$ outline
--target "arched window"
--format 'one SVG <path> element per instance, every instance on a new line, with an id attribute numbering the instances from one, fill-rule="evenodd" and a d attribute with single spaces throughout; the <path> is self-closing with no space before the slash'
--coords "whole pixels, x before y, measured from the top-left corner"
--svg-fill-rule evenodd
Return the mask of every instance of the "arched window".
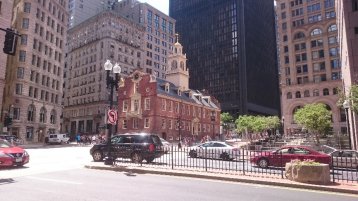
<path id="1" fill-rule="evenodd" d="M 338 31 L 337 30 L 337 25 L 335 24 L 333 24 L 328 27 L 328 32 Z"/>
<path id="2" fill-rule="evenodd" d="M 301 98 L 301 94 L 300 91 L 297 91 L 295 94 L 296 99 L 297 98 Z"/>
<path id="3" fill-rule="evenodd" d="M 329 95 L 329 89 L 325 88 L 324 90 L 323 88 L 323 96 L 325 96 Z"/>
<path id="4" fill-rule="evenodd" d="M 292 94 L 293 93 L 289 92 L 287 94 L 287 99 L 292 99 Z"/>
<path id="5" fill-rule="evenodd" d="M 303 32 L 299 32 L 295 34 L 294 37 L 295 41 L 297 39 L 305 38 L 305 34 Z"/>
<path id="6" fill-rule="evenodd" d="M 46 111 L 45 107 L 42 107 L 40 110 L 40 115 L 39 122 L 41 123 L 45 123 L 46 121 Z"/>
<path id="7" fill-rule="evenodd" d="M 35 111 L 36 110 L 34 105 L 29 105 L 28 110 L 27 120 L 31 122 L 33 122 L 34 121 Z"/>
<path id="8" fill-rule="evenodd" d="M 184 69 L 184 62 L 182 60 L 180 63 L 180 67 L 183 71 Z"/>
<path id="9" fill-rule="evenodd" d="M 310 93 L 309 90 L 305 90 L 304 93 L 304 97 L 310 97 Z"/>
<path id="10" fill-rule="evenodd" d="M 177 64 L 178 65 L 176 60 L 173 60 L 171 64 L 171 69 L 173 69 L 173 70 L 177 68 Z"/>
<path id="11" fill-rule="evenodd" d="M 56 124 L 56 110 L 53 109 L 50 114 L 50 123 L 52 124 Z"/>
<path id="12" fill-rule="evenodd" d="M 319 90 L 318 89 L 314 89 L 313 92 L 313 96 L 319 96 Z"/>
<path id="13" fill-rule="evenodd" d="M 311 36 L 319 35 L 322 34 L 322 30 L 318 28 L 317 28 L 313 30 L 312 29 Z"/>

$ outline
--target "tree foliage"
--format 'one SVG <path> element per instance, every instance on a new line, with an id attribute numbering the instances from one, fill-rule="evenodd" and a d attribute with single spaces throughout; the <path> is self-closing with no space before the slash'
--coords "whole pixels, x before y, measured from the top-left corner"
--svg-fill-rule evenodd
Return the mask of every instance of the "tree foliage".
<path id="1" fill-rule="evenodd" d="M 255 133 L 261 133 L 271 129 L 275 129 L 279 127 L 280 125 L 280 121 L 278 117 L 276 116 L 269 116 L 267 117 L 261 116 L 243 115 L 238 118 L 235 122 L 237 129 L 238 132 L 246 133 L 247 132 L 248 134 Z"/>
<path id="2" fill-rule="evenodd" d="M 331 113 L 332 112 L 327 109 L 325 104 L 319 103 L 315 103 L 317 104 L 308 104 L 304 106 L 304 107 L 297 110 L 297 111 L 294 115 L 295 122 L 307 129 L 310 132 L 314 134 L 317 143 L 319 144 L 320 135 L 324 134 L 331 126 Z"/>
<path id="3" fill-rule="evenodd" d="M 231 122 L 232 124 L 234 119 L 233 116 L 226 112 L 225 113 L 221 113 L 221 119 L 224 129 L 228 129 L 230 124 Z"/>
<path id="4" fill-rule="evenodd" d="M 344 93 L 344 91 L 340 89 L 338 91 L 339 101 L 338 99 L 337 104 L 339 107 L 343 107 L 343 104 L 345 100 L 349 101 L 350 107 L 350 109 L 354 111 L 356 113 L 358 113 L 358 85 L 352 85 L 347 93 Z"/>

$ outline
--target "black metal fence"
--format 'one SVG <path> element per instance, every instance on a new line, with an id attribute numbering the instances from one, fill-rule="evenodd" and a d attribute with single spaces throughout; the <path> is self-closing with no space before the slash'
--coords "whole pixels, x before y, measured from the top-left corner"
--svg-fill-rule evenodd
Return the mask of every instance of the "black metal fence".
<path id="1" fill-rule="evenodd" d="M 262 176 L 285 179 L 285 164 L 291 161 L 293 157 L 286 157 L 281 153 L 275 153 L 271 151 L 254 151 L 243 149 L 239 149 L 235 148 L 231 149 L 220 148 L 214 149 L 206 147 L 197 148 L 187 147 L 179 148 L 175 146 L 165 147 L 165 153 L 161 157 L 155 158 L 153 162 L 146 162 L 145 157 L 140 163 L 133 163 L 131 159 L 117 158 L 115 164 L 120 166 L 124 165 L 129 166 L 135 166 L 160 168 L 178 170 L 183 170 L 216 173 L 253 176 Z M 358 183 L 358 176 L 357 157 L 355 160 L 346 158 L 333 157 L 330 162 L 331 172 L 331 181 L 336 182 L 345 182 Z"/>

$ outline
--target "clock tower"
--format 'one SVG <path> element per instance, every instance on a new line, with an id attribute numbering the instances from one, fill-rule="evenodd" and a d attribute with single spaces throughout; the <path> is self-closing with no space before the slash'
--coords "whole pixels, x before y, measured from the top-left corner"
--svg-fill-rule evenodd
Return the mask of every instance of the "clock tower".
<path id="1" fill-rule="evenodd" d="M 174 45 L 173 53 L 172 54 L 168 56 L 168 64 L 169 64 L 166 75 L 166 80 L 181 88 L 183 90 L 188 90 L 189 88 L 189 70 L 186 65 L 186 54 L 183 54 L 183 49 L 182 45 L 178 42 L 178 34 L 176 34 L 176 42 Z"/>

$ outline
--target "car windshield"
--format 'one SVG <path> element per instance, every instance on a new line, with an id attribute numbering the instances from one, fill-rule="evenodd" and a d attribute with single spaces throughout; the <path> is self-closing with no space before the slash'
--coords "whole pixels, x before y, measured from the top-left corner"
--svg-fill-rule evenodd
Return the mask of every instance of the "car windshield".
<path id="1" fill-rule="evenodd" d="M 12 145 L 6 141 L 4 140 L 0 140 L 0 148 L 8 148 L 12 147 Z"/>

